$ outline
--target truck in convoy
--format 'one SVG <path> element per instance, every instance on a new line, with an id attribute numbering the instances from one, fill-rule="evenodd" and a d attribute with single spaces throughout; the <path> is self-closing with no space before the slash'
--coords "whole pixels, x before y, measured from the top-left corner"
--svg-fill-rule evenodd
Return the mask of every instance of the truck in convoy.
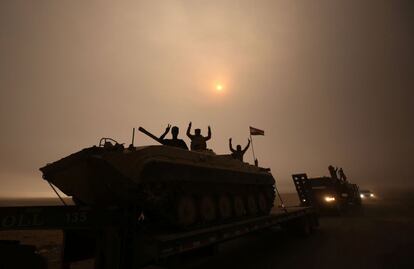
<path id="1" fill-rule="evenodd" d="M 361 206 L 361 199 L 358 185 L 352 184 L 346 180 L 342 180 L 336 177 L 329 177 L 325 176 L 321 177 L 309 178 L 306 173 L 292 174 L 293 181 L 299 197 L 301 206 L 312 206 L 320 213 L 340 213 L 351 206 Z"/>
<path id="2" fill-rule="evenodd" d="M 236 160 L 227 155 L 217 155 L 211 151 L 197 152 L 163 145 L 135 147 L 131 145 L 126 148 L 112 139 L 106 138 L 100 140 L 99 145 L 84 149 L 41 168 L 44 178 L 53 188 L 57 187 L 65 194 L 72 197 L 76 205 L 19 207 L 0 207 L 0 230 L 31 230 L 60 229 L 64 232 L 63 249 L 63 268 L 69 268 L 72 262 L 91 258 L 95 258 L 95 268 L 138 268 L 180 254 L 204 247 L 214 247 L 218 244 L 253 232 L 274 226 L 278 226 L 308 234 L 318 225 L 318 217 L 313 208 L 307 206 L 273 209 L 275 197 L 275 182 L 270 170 Z M 13 254 L 0 258 L 0 268 L 13 268 Z M 0 242 L 0 249 L 18 243 Z M 141 128 L 147 134 L 156 139 L 153 135 Z"/>

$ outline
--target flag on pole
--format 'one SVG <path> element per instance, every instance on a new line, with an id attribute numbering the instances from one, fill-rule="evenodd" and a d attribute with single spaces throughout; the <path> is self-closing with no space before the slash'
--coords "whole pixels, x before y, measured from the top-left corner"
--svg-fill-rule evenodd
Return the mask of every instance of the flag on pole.
<path id="1" fill-rule="evenodd" d="M 263 135 L 264 137 L 264 130 L 261 130 L 250 126 L 249 129 L 250 127 L 250 135 Z"/>

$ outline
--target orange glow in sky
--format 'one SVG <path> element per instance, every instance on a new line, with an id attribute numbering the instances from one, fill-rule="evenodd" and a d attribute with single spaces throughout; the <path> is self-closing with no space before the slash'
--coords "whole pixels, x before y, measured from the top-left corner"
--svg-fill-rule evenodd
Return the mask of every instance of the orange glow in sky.
<path id="1" fill-rule="evenodd" d="M 216 87 L 215 87 L 218 92 L 222 91 L 223 89 L 223 85 L 221 84 L 216 84 Z"/>

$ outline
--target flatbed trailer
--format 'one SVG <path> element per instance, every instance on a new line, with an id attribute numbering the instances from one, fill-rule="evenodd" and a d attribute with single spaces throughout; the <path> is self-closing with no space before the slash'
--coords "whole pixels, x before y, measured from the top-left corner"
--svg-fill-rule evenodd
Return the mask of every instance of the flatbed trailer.
<path id="1" fill-rule="evenodd" d="M 88 207 L 70 206 L 35 206 L 33 207 L 6 207 L 0 208 L 0 230 L 63 230 L 64 237 L 63 248 L 62 268 L 70 268 L 71 263 L 79 260 L 91 258 L 95 259 L 95 268 L 99 269 L 114 268 L 137 268 L 167 260 L 168 258 L 201 248 L 214 247 L 223 242 L 247 235 L 257 231 L 277 226 L 296 231 L 303 234 L 309 234 L 318 224 L 318 216 L 312 207 L 291 207 L 275 210 L 271 215 L 231 221 L 231 222 L 214 226 L 186 231 L 168 231 L 164 229 L 156 228 L 144 219 L 140 213 L 134 208 L 119 208 L 93 209 Z M 1 264 L 2 258 L 0 264 L 0 268 L 9 268 Z"/>

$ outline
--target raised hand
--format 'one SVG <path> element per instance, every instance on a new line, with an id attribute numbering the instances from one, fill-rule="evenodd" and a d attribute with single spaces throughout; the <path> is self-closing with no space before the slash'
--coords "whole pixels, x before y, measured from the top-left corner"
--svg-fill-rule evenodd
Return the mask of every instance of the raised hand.
<path id="1" fill-rule="evenodd" d="M 206 141 L 210 139 L 211 139 L 211 129 L 209 125 L 208 127 L 208 134 L 206 138 Z"/>

